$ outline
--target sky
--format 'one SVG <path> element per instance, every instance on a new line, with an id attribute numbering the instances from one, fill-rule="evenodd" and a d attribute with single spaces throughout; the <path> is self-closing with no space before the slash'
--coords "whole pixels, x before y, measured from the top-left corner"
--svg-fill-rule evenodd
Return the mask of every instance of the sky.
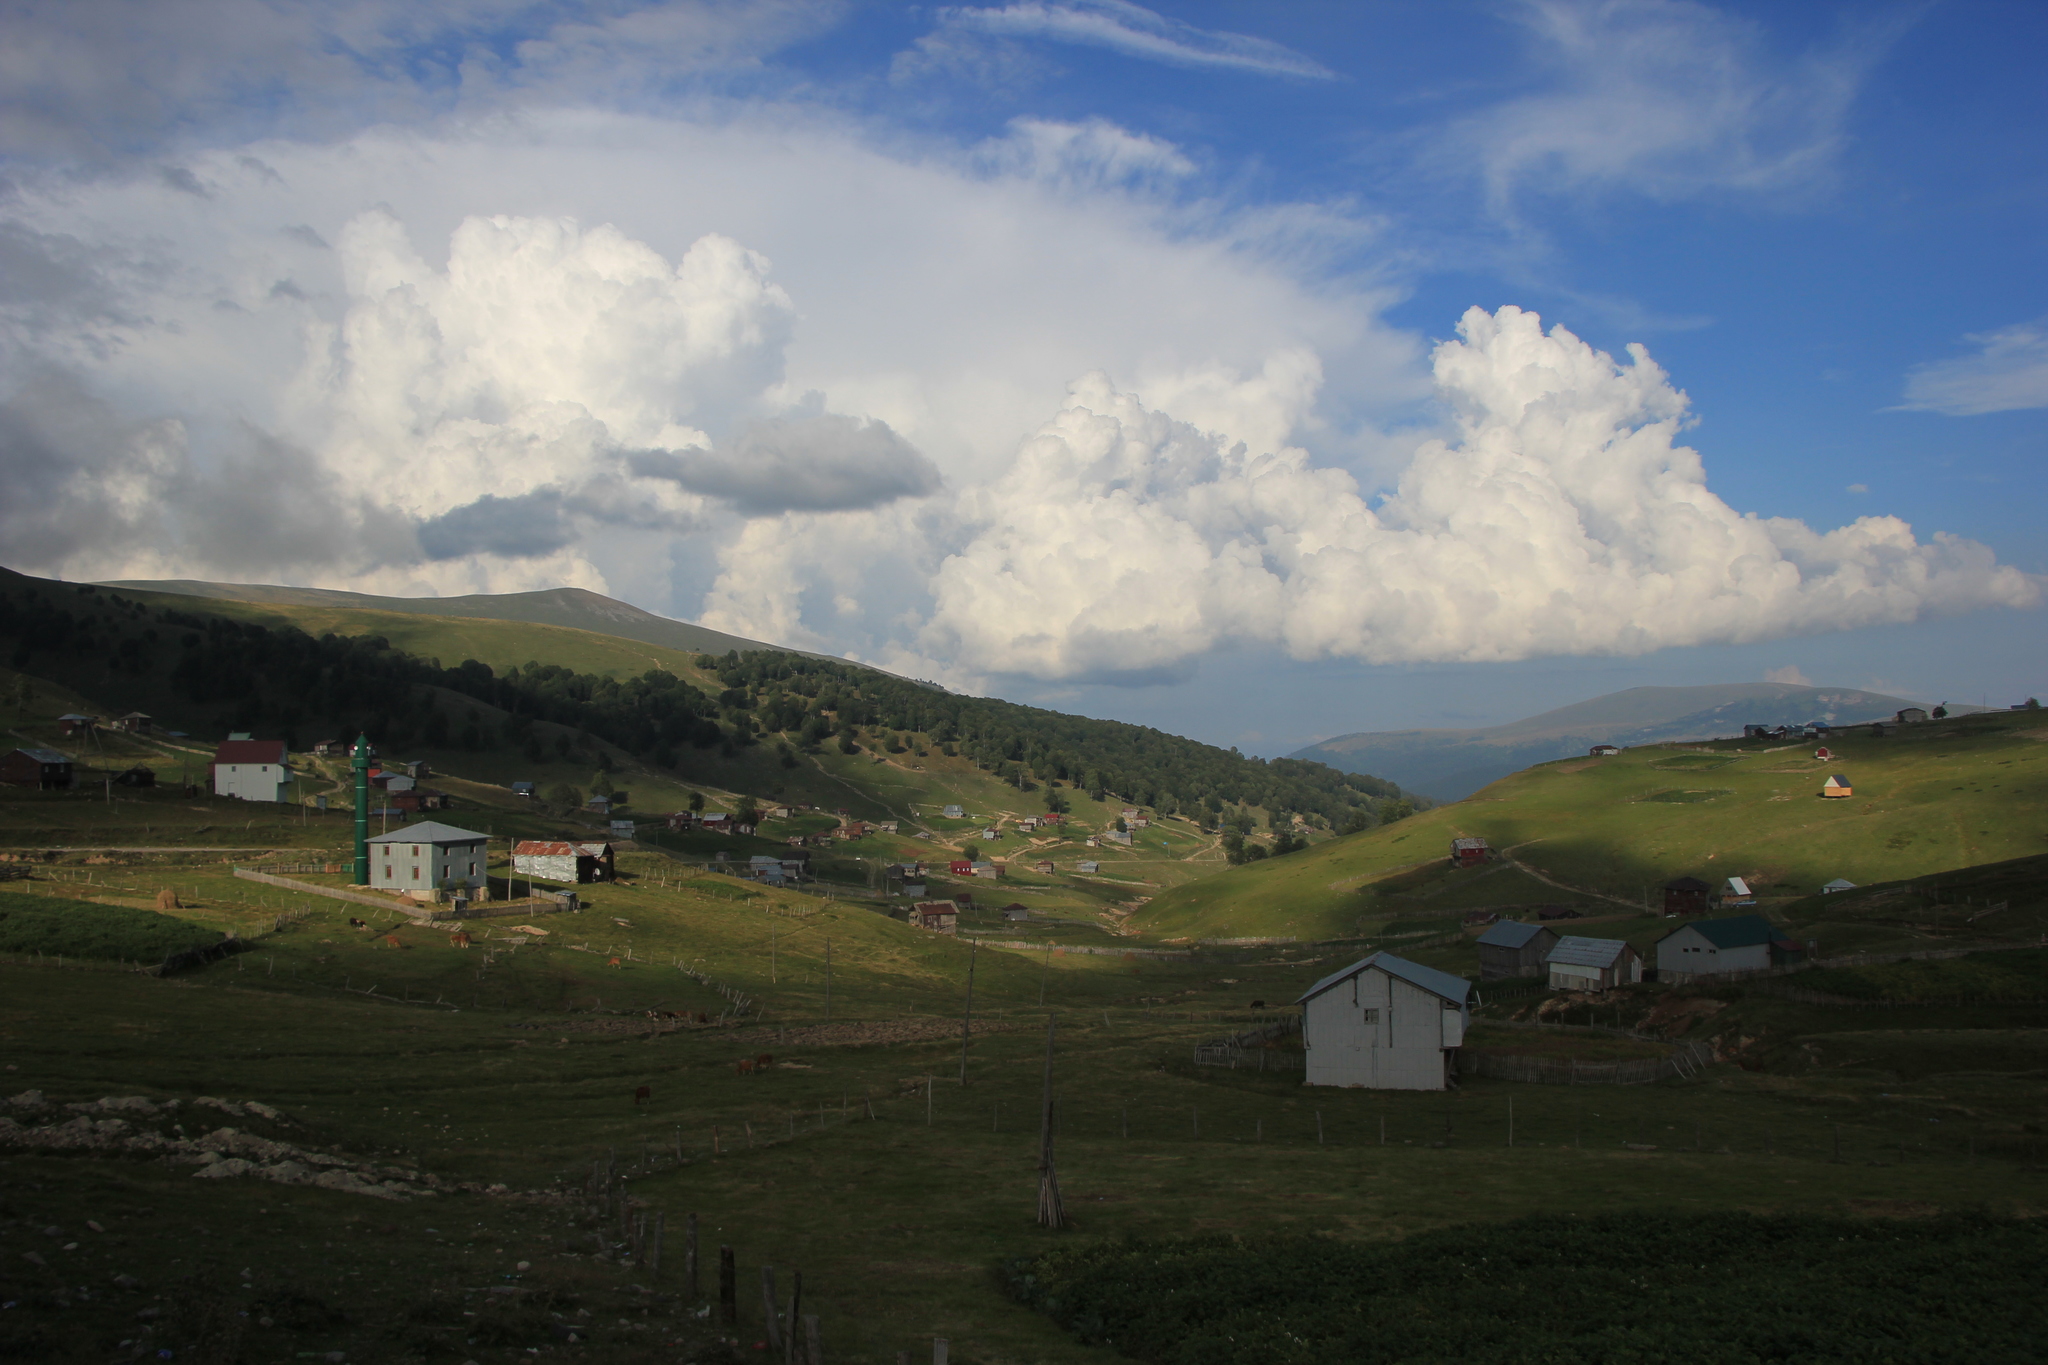
<path id="1" fill-rule="evenodd" d="M 32 574 L 289 583 L 415 596 L 577 585 L 754 639 L 835 653 L 962 690 L 1138 722 L 1271 756 L 1349 730 L 1495 724 L 1624 686 L 1773 679 L 2002 705 L 2048 689 L 2048 548 L 2040 490 L 2048 433 L 2048 10 L 2032 3 L 1766 5 L 1637 0 L 1140 5 L 1123 0 L 907 5 L 839 1 L 75 0 L 0 10 L 0 561 Z"/>

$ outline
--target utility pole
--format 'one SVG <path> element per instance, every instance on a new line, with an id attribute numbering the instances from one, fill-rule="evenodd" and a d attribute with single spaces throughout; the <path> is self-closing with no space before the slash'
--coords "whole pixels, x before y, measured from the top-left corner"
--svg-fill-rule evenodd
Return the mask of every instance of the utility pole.
<path id="1" fill-rule="evenodd" d="M 1054 1099 L 1052 1069 L 1057 1015 L 1049 1015 L 1044 1080 L 1039 1171 L 1041 1175 L 1037 1215 L 1037 1224 L 1056 1230 L 1063 1228 L 1066 1223 L 1054 1163 Z"/>
<path id="2" fill-rule="evenodd" d="M 831 946 L 829 937 L 825 941 L 825 1017 L 827 1023 L 831 1022 L 832 1014 L 832 969 Z"/>

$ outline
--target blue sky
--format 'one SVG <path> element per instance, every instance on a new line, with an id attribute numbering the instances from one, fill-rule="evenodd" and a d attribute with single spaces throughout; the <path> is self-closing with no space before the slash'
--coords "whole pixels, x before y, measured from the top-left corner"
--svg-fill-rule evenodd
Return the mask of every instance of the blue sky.
<path id="1" fill-rule="evenodd" d="M 1994 703 L 2048 690 L 2040 466 L 2048 436 L 2046 12 L 2034 4 L 1341 3 L 1140 5 L 1114 0 L 962 4 L 225 3 L 79 3 L 0 16 L 0 456 L 10 471 L 0 542 L 10 566 L 77 577 L 190 576 L 428 594 L 578 584 L 753 637 L 841 652 L 954 686 L 1145 722 L 1270 754 L 1349 729 L 1493 723 L 1624 685 L 1784 677 Z"/>

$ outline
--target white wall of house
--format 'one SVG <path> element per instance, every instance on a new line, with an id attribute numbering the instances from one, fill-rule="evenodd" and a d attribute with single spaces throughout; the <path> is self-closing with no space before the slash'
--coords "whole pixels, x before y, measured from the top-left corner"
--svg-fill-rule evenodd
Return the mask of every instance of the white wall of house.
<path id="1" fill-rule="evenodd" d="M 486 843 L 480 840 L 472 843 L 433 844 L 392 841 L 371 843 L 371 887 L 404 891 L 439 889 L 450 877 L 474 890 L 486 883 Z"/>
<path id="2" fill-rule="evenodd" d="M 563 854 L 515 854 L 513 859 L 514 871 L 519 875 L 572 883 L 577 882 L 577 856 L 573 853 Z"/>
<path id="3" fill-rule="evenodd" d="M 1447 1050 L 1461 1046 L 1468 1018 L 1462 1008 L 1447 1005 L 1440 997 L 1373 967 L 1348 980 L 1339 982 L 1308 1001 L 1304 1007 L 1303 1031 L 1307 1050 L 1306 1078 L 1307 1084 L 1384 1089 L 1442 1090 L 1447 1086 Z"/>
<path id="4" fill-rule="evenodd" d="M 270 802 L 287 802 L 292 771 L 283 764 L 242 764 L 213 764 L 214 790 L 216 794 L 246 800 Z"/>
<path id="5" fill-rule="evenodd" d="M 1707 975 L 1769 968 L 1772 964 L 1769 943 L 1736 948 L 1718 949 L 1691 925 L 1662 939 L 1657 946 L 1657 962 L 1660 979 L 1666 979 L 1668 974 Z"/>

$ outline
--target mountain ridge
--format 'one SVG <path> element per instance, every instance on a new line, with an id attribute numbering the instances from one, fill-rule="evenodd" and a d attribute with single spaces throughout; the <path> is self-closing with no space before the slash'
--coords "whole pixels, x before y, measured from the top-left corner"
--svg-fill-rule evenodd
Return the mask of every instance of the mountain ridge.
<path id="1" fill-rule="evenodd" d="M 761 650 L 827 658 L 831 656 L 731 635 L 697 624 L 666 617 L 586 589 L 567 587 L 503 594 L 480 594 L 419 598 L 386 597 L 343 590 L 256 584 L 217 583 L 200 580 L 111 580 L 96 586 L 267 605 L 342 607 L 444 617 L 495 620 L 587 630 L 687 652 L 718 654 Z"/>

